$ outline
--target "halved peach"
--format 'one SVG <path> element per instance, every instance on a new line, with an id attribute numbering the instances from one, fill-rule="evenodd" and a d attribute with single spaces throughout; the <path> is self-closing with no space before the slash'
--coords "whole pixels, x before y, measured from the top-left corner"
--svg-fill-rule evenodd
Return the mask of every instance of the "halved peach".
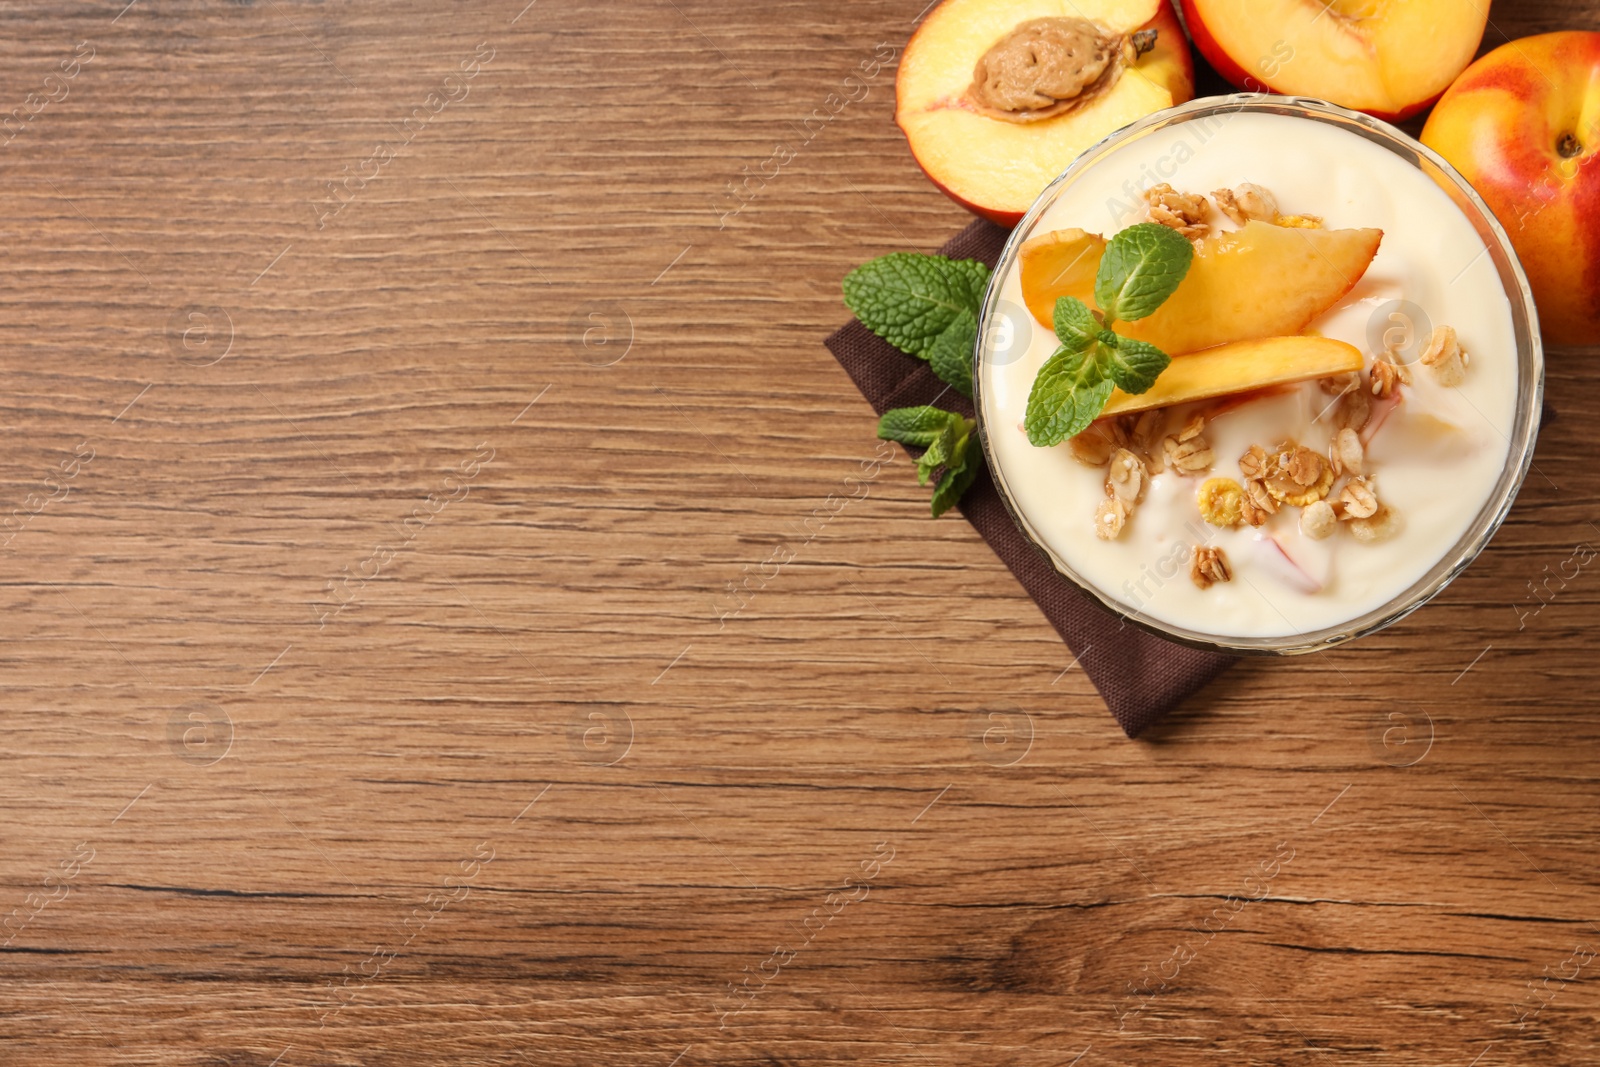
<path id="1" fill-rule="evenodd" d="M 1193 94 L 1193 68 L 1188 43 L 1169 0 L 945 0 L 920 24 L 901 57 L 896 80 L 896 121 L 906 136 L 913 156 L 935 185 L 965 207 L 1003 226 L 1014 226 L 1048 183 L 1058 176 L 1077 156 L 1115 130 L 1153 112 L 1189 100 Z M 1111 37 L 1128 37 L 1140 30 L 1156 30 L 1154 47 L 1125 66 L 1118 66 L 1072 111 L 1035 121 L 1015 122 L 983 113 L 968 94 L 978 62 L 999 41 L 1025 22 L 1049 18 L 1083 20 Z"/>
<path id="2" fill-rule="evenodd" d="M 1115 389 L 1100 417 L 1122 414 L 1301 382 L 1360 370 L 1364 364 L 1361 352 L 1353 346 L 1335 339 L 1307 336 L 1283 336 L 1236 342 L 1174 358 L 1149 391 L 1135 396 Z"/>
<path id="3" fill-rule="evenodd" d="M 1171 356 L 1238 341 L 1297 334 L 1359 282 L 1377 252 L 1383 233 L 1377 229 L 1318 230 L 1278 226 L 1253 220 L 1240 230 L 1211 235 L 1196 243 L 1194 259 L 1181 285 L 1150 317 L 1114 326 L 1120 334 L 1154 344 Z M 1099 236 L 1068 228 L 1028 240 L 1019 250 L 1020 282 L 1025 303 L 1038 322 L 1053 328 L 1054 305 L 1061 296 L 1073 296 L 1094 308 L 1093 282 L 1106 241 Z"/>
<path id="4" fill-rule="evenodd" d="M 1489 8 L 1488 0 L 1183 0 L 1184 16 L 1196 46 L 1222 75 L 1241 89 L 1316 97 L 1394 121 L 1418 112 L 1437 99 L 1471 61 L 1484 34 Z"/>

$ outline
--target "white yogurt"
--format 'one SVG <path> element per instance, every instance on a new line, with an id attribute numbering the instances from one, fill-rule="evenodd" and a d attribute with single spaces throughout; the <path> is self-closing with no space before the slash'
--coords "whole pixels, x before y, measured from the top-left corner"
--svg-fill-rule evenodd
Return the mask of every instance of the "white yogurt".
<path id="1" fill-rule="evenodd" d="M 1320 543 L 1298 533 L 1299 508 L 1285 507 L 1264 526 L 1220 529 L 1202 522 L 1194 494 L 1205 477 L 1242 479 L 1237 460 L 1253 443 L 1269 449 L 1290 436 L 1325 455 L 1332 431 L 1329 398 L 1314 381 L 1218 415 L 1204 430 L 1216 456 L 1212 469 L 1196 477 L 1167 471 L 1154 477 L 1119 540 L 1099 541 L 1092 526 L 1095 507 L 1104 497 L 1105 472 L 1074 460 L 1067 445 L 1035 448 L 1021 427 L 1035 373 L 1058 345 L 1052 333 L 1034 323 L 1026 346 L 1016 343 L 1003 364 L 980 352 L 983 413 L 991 447 L 1017 507 L 1041 540 L 1069 567 L 1132 614 L 1220 637 L 1281 638 L 1331 628 L 1380 608 L 1421 578 L 1457 543 L 1491 494 L 1506 462 L 1517 394 L 1517 358 L 1511 308 L 1492 260 L 1471 223 L 1432 180 L 1386 149 L 1329 124 L 1286 116 L 1240 113 L 1166 127 L 1120 146 L 1078 177 L 1045 212 L 1031 234 L 1072 227 L 1108 235 L 1144 219 L 1139 189 L 1164 180 L 1181 192 L 1205 193 L 1251 181 L 1274 192 L 1283 213 L 1319 215 L 1329 229 L 1375 227 L 1384 231 L 1379 253 L 1358 285 L 1306 331 L 1352 343 L 1373 359 L 1373 338 L 1404 323 L 1386 318 L 1392 300 L 1419 307 L 1432 325 L 1452 325 L 1471 360 L 1462 387 L 1441 387 L 1419 363 L 1402 405 L 1371 437 L 1366 464 L 1379 496 L 1401 519 L 1400 532 L 1379 544 L 1360 543 L 1344 528 Z M 1234 579 L 1202 591 L 1189 577 L 1191 553 L 1198 543 L 1223 549 L 1234 572 Z M 1024 307 L 1015 265 L 999 290 L 1003 309 Z M 1233 228 L 1214 211 L 1213 226 Z"/>

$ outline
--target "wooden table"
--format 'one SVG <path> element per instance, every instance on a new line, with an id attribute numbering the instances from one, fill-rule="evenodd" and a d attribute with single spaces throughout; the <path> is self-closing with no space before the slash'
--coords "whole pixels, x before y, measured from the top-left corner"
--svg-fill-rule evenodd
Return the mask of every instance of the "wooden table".
<path id="1" fill-rule="evenodd" d="M 1123 738 L 1067 650 L 996 558 L 957 516 L 931 523 L 906 458 L 878 447 L 869 409 L 819 342 L 842 317 L 839 278 L 869 255 L 936 246 L 967 221 L 914 167 L 892 122 L 892 63 L 824 123 L 804 124 L 863 62 L 903 46 L 924 0 L 743 4 L 714 0 L 511 0 L 468 4 L 122 1 L 9 6 L 0 20 L 0 105 L 23 108 L 0 155 L 6 214 L 0 293 L 4 647 L 0 651 L 0 1064 L 423 1064 L 1585 1064 L 1599 1057 L 1596 648 L 1600 574 L 1585 568 L 1535 615 L 1530 585 L 1597 542 L 1594 350 L 1550 353 L 1551 424 L 1516 509 L 1489 551 L 1433 605 L 1377 637 L 1325 655 L 1241 666 L 1137 744 Z M 1487 44 L 1552 27 L 1600 27 L 1594 3 L 1497 3 Z M 865 463 L 876 471 L 843 507 L 825 504 Z"/>

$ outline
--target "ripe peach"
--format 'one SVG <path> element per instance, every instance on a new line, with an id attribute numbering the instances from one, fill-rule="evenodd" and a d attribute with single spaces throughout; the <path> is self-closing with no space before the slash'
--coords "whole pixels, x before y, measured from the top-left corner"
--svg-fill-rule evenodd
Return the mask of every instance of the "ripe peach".
<path id="1" fill-rule="evenodd" d="M 1447 91 L 1428 119 L 1421 139 L 1458 169 L 1482 196 L 1507 231 L 1528 276 L 1546 340 L 1556 344 L 1600 344 L 1600 162 L 1600 32 L 1565 31 L 1523 38 L 1506 44 L 1479 59 Z"/>

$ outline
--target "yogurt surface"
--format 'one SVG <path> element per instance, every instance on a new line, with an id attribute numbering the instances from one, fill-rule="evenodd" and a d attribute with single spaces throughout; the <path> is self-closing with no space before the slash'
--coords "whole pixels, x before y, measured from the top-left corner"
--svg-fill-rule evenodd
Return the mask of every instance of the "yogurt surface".
<path id="1" fill-rule="evenodd" d="M 1237 460 L 1254 444 L 1269 450 L 1287 437 L 1324 454 L 1337 427 L 1331 397 L 1314 380 L 1213 414 L 1204 429 L 1215 456 L 1211 469 L 1196 476 L 1167 469 L 1153 476 L 1119 539 L 1101 541 L 1094 532 L 1094 509 L 1105 497 L 1106 470 L 1079 463 L 1067 444 L 1036 448 L 1022 429 L 1027 399 L 1038 369 L 1057 347 L 1056 337 L 1026 314 L 1016 265 L 1000 280 L 1000 312 L 979 346 L 981 401 L 989 446 L 1016 506 L 1043 543 L 1068 566 L 1131 614 L 1220 637 L 1282 638 L 1334 627 L 1382 607 L 1422 577 L 1452 549 L 1489 499 L 1506 463 L 1517 402 L 1517 359 L 1512 310 L 1491 257 L 1470 221 L 1428 176 L 1381 146 L 1324 122 L 1279 115 L 1235 113 L 1197 119 L 1152 131 L 1105 154 L 1064 189 L 1027 236 L 1073 227 L 1106 235 L 1147 219 L 1141 192 L 1160 181 L 1198 195 L 1251 182 L 1272 191 L 1283 214 L 1319 215 L 1327 229 L 1377 227 L 1385 234 L 1376 257 L 1357 285 L 1304 332 L 1349 342 L 1365 354 L 1368 368 L 1389 342 L 1412 373 L 1401 402 L 1379 425 L 1369 424 L 1365 466 L 1381 499 L 1399 518 L 1398 532 L 1378 543 L 1361 543 L 1345 528 L 1318 542 L 1299 532 L 1299 509 L 1285 506 L 1263 526 L 1214 527 L 1202 520 L 1195 491 L 1210 476 L 1243 481 Z M 1445 388 L 1417 360 L 1433 326 L 1453 326 L 1470 361 L 1463 384 Z M 1194 549 L 1202 545 L 1224 550 L 1234 579 L 1201 590 L 1189 577 Z M 1174 424 L 1217 407 L 1199 403 L 1168 411 Z M 1213 231 L 1236 228 L 1213 211 Z"/>

